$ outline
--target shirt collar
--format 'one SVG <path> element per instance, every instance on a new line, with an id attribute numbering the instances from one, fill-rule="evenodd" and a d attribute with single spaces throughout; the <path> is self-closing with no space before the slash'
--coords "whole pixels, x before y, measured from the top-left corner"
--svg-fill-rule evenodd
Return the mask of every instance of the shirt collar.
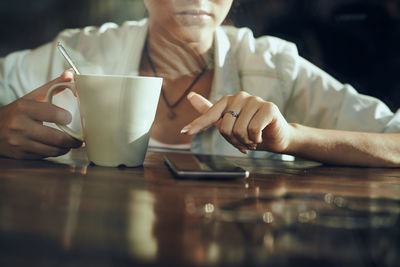
<path id="1" fill-rule="evenodd" d="M 233 94 L 240 92 L 241 88 L 238 70 L 231 43 L 227 35 L 221 26 L 216 29 L 215 36 L 214 48 L 215 50 L 214 75 L 211 93 L 210 96 L 210 101 L 214 103 L 224 95 Z"/>

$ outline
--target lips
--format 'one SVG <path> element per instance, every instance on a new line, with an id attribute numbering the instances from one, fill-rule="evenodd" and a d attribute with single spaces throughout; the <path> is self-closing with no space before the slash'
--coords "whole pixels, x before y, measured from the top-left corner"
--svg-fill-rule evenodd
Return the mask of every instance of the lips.
<path id="1" fill-rule="evenodd" d="M 177 22 L 182 25 L 189 26 L 204 26 L 210 24 L 213 20 L 213 14 L 202 8 L 184 8 L 186 9 L 177 10 L 179 11 L 175 13 L 176 15 Z"/>
<path id="2" fill-rule="evenodd" d="M 180 11 L 175 14 L 182 15 L 200 16 L 202 15 L 207 16 L 212 16 L 212 14 L 207 12 L 208 11 L 200 10 L 187 10 L 183 11 Z"/>

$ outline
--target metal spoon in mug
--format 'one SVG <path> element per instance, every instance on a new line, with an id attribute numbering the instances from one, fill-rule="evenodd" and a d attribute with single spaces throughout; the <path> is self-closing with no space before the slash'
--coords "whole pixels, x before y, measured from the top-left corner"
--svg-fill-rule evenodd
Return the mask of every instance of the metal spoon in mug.
<path id="1" fill-rule="evenodd" d="M 57 45 L 57 47 L 64 57 L 71 67 L 72 67 L 76 74 L 80 74 L 80 73 L 75 65 L 68 54 L 60 41 L 59 41 Z"/>

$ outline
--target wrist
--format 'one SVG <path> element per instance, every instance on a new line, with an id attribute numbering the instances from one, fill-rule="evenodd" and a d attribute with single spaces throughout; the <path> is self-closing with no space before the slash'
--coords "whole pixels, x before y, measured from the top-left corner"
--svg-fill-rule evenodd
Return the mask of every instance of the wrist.
<path id="1" fill-rule="evenodd" d="M 302 126 L 300 124 L 294 123 L 288 123 L 288 134 L 287 143 L 282 153 L 287 154 L 293 155 L 297 154 L 303 141 L 303 134 L 304 134 L 301 130 Z"/>

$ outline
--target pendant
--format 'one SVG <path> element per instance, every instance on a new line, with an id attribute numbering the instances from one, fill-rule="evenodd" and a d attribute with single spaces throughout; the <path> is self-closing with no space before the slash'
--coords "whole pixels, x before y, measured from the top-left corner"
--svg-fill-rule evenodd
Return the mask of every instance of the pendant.
<path id="1" fill-rule="evenodd" d="M 171 120 L 175 119 L 177 115 L 176 114 L 171 108 L 168 113 L 169 120 L 170 118 Z"/>

